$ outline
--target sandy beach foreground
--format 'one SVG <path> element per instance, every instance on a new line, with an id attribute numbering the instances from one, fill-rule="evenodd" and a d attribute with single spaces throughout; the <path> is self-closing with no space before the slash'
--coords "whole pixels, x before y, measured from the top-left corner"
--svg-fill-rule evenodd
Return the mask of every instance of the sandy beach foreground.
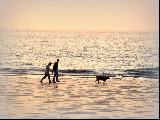
<path id="1" fill-rule="evenodd" d="M 95 82 L 95 78 L 85 77 L 60 77 L 60 83 L 49 84 L 47 79 L 44 80 L 44 83 L 40 83 L 39 81 L 42 76 L 28 76 L 1 76 L 0 83 L 1 81 L 0 88 L 0 118 L 63 118 L 71 118 L 69 119 L 76 118 L 126 118 L 159 118 L 159 79 L 142 78 L 124 77 L 114 77 L 107 81 L 107 85 L 102 84 L 98 84 Z"/>

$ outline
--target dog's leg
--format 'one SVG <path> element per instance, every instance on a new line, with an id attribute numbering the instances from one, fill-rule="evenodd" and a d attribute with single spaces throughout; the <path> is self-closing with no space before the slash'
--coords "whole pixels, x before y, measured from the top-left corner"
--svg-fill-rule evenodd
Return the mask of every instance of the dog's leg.
<path id="1" fill-rule="evenodd" d="M 108 87 L 108 85 L 105 80 L 105 83 Z"/>
<path id="2" fill-rule="evenodd" d="M 105 81 L 103 81 L 103 85 L 105 85 Z"/>

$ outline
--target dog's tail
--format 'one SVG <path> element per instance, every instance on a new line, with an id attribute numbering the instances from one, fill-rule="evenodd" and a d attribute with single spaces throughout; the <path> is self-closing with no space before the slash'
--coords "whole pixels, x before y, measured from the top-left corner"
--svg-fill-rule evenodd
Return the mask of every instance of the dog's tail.
<path id="1" fill-rule="evenodd" d="M 98 76 L 96 76 L 96 81 L 94 82 L 98 81 Z"/>

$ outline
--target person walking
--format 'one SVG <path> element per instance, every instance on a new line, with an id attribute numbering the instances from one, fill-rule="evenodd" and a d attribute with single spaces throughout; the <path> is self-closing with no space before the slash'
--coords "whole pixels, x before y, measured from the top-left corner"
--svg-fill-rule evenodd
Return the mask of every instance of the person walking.
<path id="1" fill-rule="evenodd" d="M 52 83 L 60 82 L 58 79 L 58 65 L 59 59 L 56 60 L 58 61 L 54 63 L 53 68 L 53 72 L 54 76 L 52 81 L 54 82 Z M 55 79 L 56 77 L 56 81 Z"/>
<path id="2" fill-rule="evenodd" d="M 41 80 L 40 82 L 43 83 L 43 81 L 48 75 L 49 83 L 51 83 L 50 76 L 49 71 L 50 73 L 50 67 L 52 63 L 50 61 L 47 66 L 46 64 L 45 75 Z"/>

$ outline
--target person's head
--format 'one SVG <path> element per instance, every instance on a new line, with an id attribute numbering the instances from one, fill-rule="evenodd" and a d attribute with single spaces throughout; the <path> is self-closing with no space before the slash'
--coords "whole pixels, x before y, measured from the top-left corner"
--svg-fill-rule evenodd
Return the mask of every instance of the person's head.
<path id="1" fill-rule="evenodd" d="M 57 59 L 57 62 L 59 62 L 59 59 Z"/>
<path id="2" fill-rule="evenodd" d="M 49 62 L 48 65 L 51 66 L 51 64 L 53 63 Z"/>

